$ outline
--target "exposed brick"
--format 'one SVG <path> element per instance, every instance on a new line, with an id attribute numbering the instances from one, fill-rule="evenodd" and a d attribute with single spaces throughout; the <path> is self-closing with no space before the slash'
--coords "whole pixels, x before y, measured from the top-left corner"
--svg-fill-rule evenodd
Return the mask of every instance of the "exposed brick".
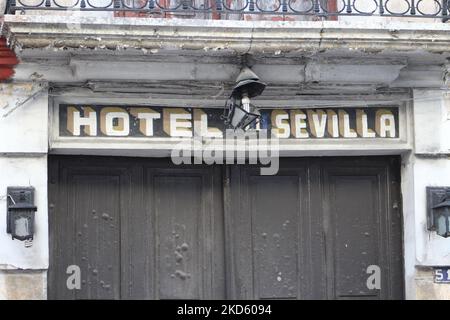
<path id="1" fill-rule="evenodd" d="M 0 81 L 2 81 L 6 80 L 10 78 L 14 75 L 14 68 L 19 62 L 14 52 L 8 47 L 6 39 L 2 37 L 0 37 Z"/>

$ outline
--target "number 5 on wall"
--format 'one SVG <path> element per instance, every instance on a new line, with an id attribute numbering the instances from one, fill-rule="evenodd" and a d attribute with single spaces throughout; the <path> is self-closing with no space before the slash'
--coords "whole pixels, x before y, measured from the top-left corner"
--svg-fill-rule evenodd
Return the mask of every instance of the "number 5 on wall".
<path id="1" fill-rule="evenodd" d="M 435 283 L 450 283 L 450 268 L 446 267 L 444 268 L 436 268 L 435 271 Z"/>

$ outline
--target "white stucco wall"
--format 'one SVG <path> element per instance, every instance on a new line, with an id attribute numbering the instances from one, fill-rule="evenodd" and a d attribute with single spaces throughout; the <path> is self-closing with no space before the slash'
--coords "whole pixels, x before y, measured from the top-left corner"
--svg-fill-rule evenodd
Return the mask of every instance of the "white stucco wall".
<path id="1" fill-rule="evenodd" d="M 442 90 L 414 90 L 414 119 L 415 141 L 415 153 L 428 155 L 439 154 L 450 154 L 450 95 Z"/>
<path id="2" fill-rule="evenodd" d="M 450 238 L 444 238 L 439 236 L 434 232 L 427 230 L 427 211 L 426 186 L 450 187 L 450 100 L 445 90 L 414 90 L 414 132 L 415 148 L 413 154 L 409 157 L 402 175 L 405 224 L 404 240 L 405 244 L 405 275 L 407 291 L 407 298 L 428 299 L 448 299 L 450 295 L 450 284 L 440 284 L 434 283 L 433 267 L 440 266 L 450 266 Z M 415 223 L 412 229 L 412 219 Z M 415 255 L 415 262 L 411 259 Z M 413 274 L 414 279 L 410 279 Z"/>
<path id="3" fill-rule="evenodd" d="M 48 228 L 47 205 L 47 156 L 29 158 L 0 157 L 0 187 L 2 199 L 0 202 L 0 237 L 0 269 L 46 269 L 48 266 Z M 33 186 L 35 189 L 35 203 L 38 208 L 35 217 L 35 235 L 32 247 L 28 248 L 24 247 L 24 242 L 11 239 L 10 235 L 6 233 L 6 201 L 5 196 L 7 186 Z"/>
<path id="4" fill-rule="evenodd" d="M 450 266 L 450 238 L 446 239 L 428 231 L 426 221 L 426 186 L 450 186 L 450 101 L 448 93 L 442 90 L 414 90 L 414 113 L 415 157 L 413 161 L 415 222 L 416 226 L 415 231 L 417 264 L 428 266 Z"/>
<path id="5" fill-rule="evenodd" d="M 416 253 L 415 214 L 414 191 L 414 170 L 413 163 L 414 155 L 410 153 L 405 155 L 402 157 L 401 178 L 401 188 L 403 204 L 403 224 L 404 258 L 405 298 L 411 300 L 416 298 L 416 283 L 415 279 L 416 273 Z"/>
<path id="6" fill-rule="evenodd" d="M 425 188 L 428 186 L 450 186 L 450 159 L 424 159 L 416 158 L 414 165 L 414 175 L 415 179 L 414 186 L 416 217 L 416 253 L 418 265 L 437 266 L 450 266 L 450 238 L 444 238 L 436 234 L 436 232 L 430 232 L 427 230 L 426 207 L 426 195 Z"/>
<path id="7" fill-rule="evenodd" d="M 49 261 L 47 198 L 47 161 L 48 139 L 48 98 L 46 84 L 29 83 L 6 83 L 0 84 L 0 244 L 0 300 L 7 299 L 45 299 L 47 295 L 47 272 Z M 31 186 L 35 188 L 35 204 L 38 209 L 35 216 L 35 233 L 32 247 L 25 248 L 23 241 L 13 240 L 6 232 L 6 193 L 9 186 Z"/>
<path id="8" fill-rule="evenodd" d="M 10 84 L 0 84 L 0 154 L 21 153 L 39 153 L 43 154 L 47 153 L 48 145 L 48 99 L 45 88 L 45 84 L 22 83 Z M 35 98 L 29 98 L 35 94 Z"/>
<path id="9" fill-rule="evenodd" d="M 29 269 L 48 269 L 48 227 L 47 204 L 47 174 L 48 98 L 45 90 L 37 95 L 34 94 L 43 87 L 37 84 L 22 83 L 18 84 L 1 84 L 0 99 L 0 244 L 0 270 Z M 35 236 L 32 247 L 26 249 L 23 242 L 11 239 L 10 235 L 6 233 L 6 190 L 8 186 L 33 186 L 35 190 L 35 203 L 38 207 L 35 223 Z"/>

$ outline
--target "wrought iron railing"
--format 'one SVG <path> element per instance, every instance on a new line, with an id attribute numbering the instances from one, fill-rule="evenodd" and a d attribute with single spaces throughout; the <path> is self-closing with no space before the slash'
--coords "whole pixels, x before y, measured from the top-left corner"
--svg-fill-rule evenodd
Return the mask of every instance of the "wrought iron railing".
<path id="1" fill-rule="evenodd" d="M 223 19 L 223 15 L 248 15 L 255 15 L 269 17 L 294 17 L 302 16 L 306 17 L 324 19 L 342 16 L 365 16 L 434 18 L 447 20 L 449 14 L 450 0 L 9 0 L 8 13 L 25 12 L 31 10 L 68 10 L 91 11 L 111 11 L 115 13 L 133 12 L 149 16 L 168 16 L 172 17 L 181 16 L 188 17 L 203 13 L 213 19 Z"/>

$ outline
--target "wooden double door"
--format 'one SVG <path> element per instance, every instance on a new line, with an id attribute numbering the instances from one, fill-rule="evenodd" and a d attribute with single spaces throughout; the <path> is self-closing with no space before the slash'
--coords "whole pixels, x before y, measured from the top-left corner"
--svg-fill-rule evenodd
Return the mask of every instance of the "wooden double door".
<path id="1" fill-rule="evenodd" d="M 52 156 L 49 160 L 49 207 L 50 241 L 49 299 L 399 299 L 403 298 L 402 228 L 399 185 L 399 159 L 395 157 L 341 158 L 297 158 L 281 159 L 279 173 L 274 176 L 261 176 L 259 168 L 250 166 L 175 166 L 167 159 L 146 159 L 105 157 Z M 73 283 L 76 276 L 80 277 L 79 288 L 73 288 Z"/>

